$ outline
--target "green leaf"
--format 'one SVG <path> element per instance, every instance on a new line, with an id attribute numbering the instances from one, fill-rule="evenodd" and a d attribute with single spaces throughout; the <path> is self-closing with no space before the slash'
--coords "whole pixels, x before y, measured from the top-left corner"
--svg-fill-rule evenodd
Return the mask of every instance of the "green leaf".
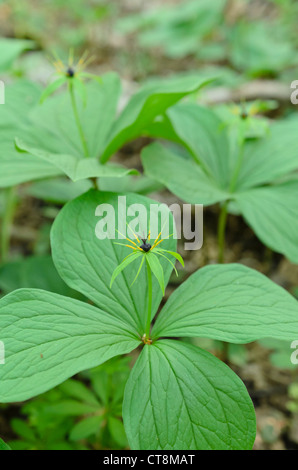
<path id="1" fill-rule="evenodd" d="M 16 39 L 4 38 L 0 38 L 0 71 L 2 72 L 8 70 L 12 66 L 14 62 L 20 54 L 26 50 L 33 49 L 35 46 L 35 42 L 28 40 Z"/>
<path id="2" fill-rule="evenodd" d="M 81 180 L 75 183 L 66 178 L 52 178 L 48 180 L 38 181 L 34 182 L 27 188 L 26 193 L 36 198 L 49 202 L 57 203 L 62 205 L 71 200 L 79 196 L 89 190 L 92 186 L 92 182 L 88 180 Z M 114 179 L 119 182 L 119 177 Z M 102 182 L 101 185 L 102 188 Z"/>
<path id="3" fill-rule="evenodd" d="M 137 333 L 143 335 L 148 301 L 146 270 L 142 270 L 135 285 L 131 286 L 139 266 L 138 262 L 131 264 L 131 268 L 123 270 L 115 280 L 111 289 L 110 284 L 114 270 L 132 250 L 128 247 L 116 245 L 115 241 L 126 244 L 126 240 L 104 239 L 99 240 L 96 235 L 98 223 L 102 225 L 107 215 L 106 211 L 100 215 L 99 209 L 102 204 L 109 205 L 101 207 L 108 211 L 115 222 L 115 238 L 118 230 L 123 234 L 126 229 L 126 222 L 131 223 L 135 216 L 126 217 L 123 198 L 117 199 L 121 195 L 90 190 L 89 192 L 70 202 L 64 207 L 54 222 L 51 238 L 53 259 L 60 276 L 71 287 L 82 293 L 90 300 L 104 309 L 116 318 L 126 322 Z M 133 204 L 139 204 L 144 206 L 145 213 L 135 230 L 141 237 L 148 228 L 151 207 L 153 215 L 162 207 L 157 202 L 143 196 L 129 193 L 125 195 L 127 209 Z M 156 312 L 161 301 L 162 295 L 156 279 L 153 279 L 153 300 L 152 313 Z M 161 262 L 163 267 L 166 285 L 172 272 L 172 268 L 165 260 Z M 163 241 L 163 247 L 172 251 L 176 251 L 176 240 L 171 239 Z M 165 207 L 165 214 L 169 217 L 170 233 L 173 233 L 173 218 L 171 212 Z M 159 216 L 159 232 L 164 223 Z M 135 241 L 134 237 L 127 228 L 129 237 Z M 118 210 L 118 200 L 121 204 Z"/>
<path id="4" fill-rule="evenodd" d="M 32 155 L 51 164 L 59 170 L 67 175 L 72 181 L 76 182 L 87 178 L 110 177 L 121 177 L 130 174 L 138 174 L 138 170 L 132 170 L 113 164 L 102 165 L 96 158 L 79 158 L 74 155 L 54 153 L 50 153 L 46 151 L 34 148 L 29 145 L 26 145 L 22 140 L 17 138 L 16 141 L 16 145 L 19 151 L 31 154 Z"/>
<path id="5" fill-rule="evenodd" d="M 141 47 L 155 47 L 162 48 L 165 55 L 174 58 L 182 58 L 191 54 L 199 54 L 201 49 L 205 49 L 208 45 L 202 43 L 205 38 L 211 36 L 213 31 L 218 29 L 224 21 L 223 14 L 225 4 L 225 0 L 213 0 L 211 4 L 208 0 L 188 0 L 190 1 L 168 6 L 163 4 L 161 7 L 128 16 L 120 19 L 117 25 L 121 32 L 139 32 L 137 39 Z"/>
<path id="6" fill-rule="evenodd" d="M 98 163 L 96 158 L 101 152 L 115 116 L 120 88 L 120 84 L 118 76 L 114 74 L 105 74 L 101 85 L 95 83 L 86 85 L 88 99 L 85 107 L 79 99 L 77 105 L 92 158 L 84 161 L 78 161 L 82 156 L 82 146 L 74 118 L 68 91 L 55 96 L 49 97 L 43 105 L 37 105 L 41 93 L 40 88 L 25 81 L 6 87 L 6 103 L 0 116 L 0 162 L 1 166 L 0 181 L 0 187 L 7 187 L 29 181 L 56 176 L 66 173 L 69 177 L 78 180 L 92 176 L 118 177 L 131 173 L 126 169 L 116 166 L 104 167 Z M 30 149 L 36 149 L 36 156 L 20 154 L 15 147 L 15 136 L 25 141 L 30 154 Z"/>
<path id="7" fill-rule="evenodd" d="M 130 446 L 135 450 L 199 450 L 252 449 L 255 437 L 255 417 L 253 405 L 243 383 L 230 368 L 206 351 L 191 345 L 171 340 L 162 340 L 144 348 L 133 369 L 126 386 L 123 408 L 124 425 Z"/>
<path id="8" fill-rule="evenodd" d="M 256 271 L 241 265 L 233 264 L 229 265 L 215 265 L 204 267 L 196 272 L 173 293 L 159 315 L 152 331 L 152 336 L 156 338 L 165 336 L 194 337 L 205 337 L 233 343 L 246 343 L 267 337 L 292 340 L 298 337 L 298 303 L 296 299 L 265 276 Z"/>
<path id="9" fill-rule="evenodd" d="M 238 179 L 237 188 L 242 191 L 251 187 L 269 183 L 289 173 L 294 170 L 298 169 L 298 161 L 297 157 L 298 149 L 298 144 L 296 136 L 297 126 L 298 122 L 284 121 L 275 123 L 271 126 L 269 135 L 263 138 L 255 143 L 248 145 L 246 150 Z"/>
<path id="10" fill-rule="evenodd" d="M 184 154 L 180 151 L 179 155 L 159 144 L 152 144 L 142 151 L 142 160 L 145 172 L 150 177 L 163 184 L 177 196 L 188 203 L 208 205 L 229 200 L 264 243 L 272 249 L 283 254 L 294 263 L 298 263 L 298 213 L 295 198 L 297 191 L 297 180 L 293 173 L 298 167 L 298 145 L 295 136 L 296 122 L 286 121 L 272 125 L 269 134 L 257 140 L 244 142 L 243 155 L 239 146 L 228 132 L 228 127 L 217 118 L 213 112 L 190 103 L 181 103 L 167 111 L 167 115 L 177 136 L 175 140 L 185 147 L 190 155 Z M 270 183 L 280 183 L 269 186 L 256 187 Z"/>
<path id="11" fill-rule="evenodd" d="M 125 324 L 102 310 L 85 303 L 41 290 L 20 289 L 0 300 L 0 329 L 1 340 L 5 346 L 5 364 L 0 367 L 0 378 L 1 384 L 0 403 L 22 401 L 44 392 L 52 388 L 80 371 L 96 366 L 117 355 L 128 353 L 138 346 L 139 342 L 133 334 L 129 332 Z"/>
<path id="12" fill-rule="evenodd" d="M 71 431 L 69 436 L 70 440 L 75 440 L 73 441 L 85 439 L 94 434 L 97 434 L 100 428 L 102 422 L 104 418 L 104 416 L 94 416 L 84 419 L 75 425 Z"/>
<path id="13" fill-rule="evenodd" d="M 226 191 L 221 190 L 211 178 L 207 176 L 200 166 L 189 156 L 182 157 L 158 143 L 154 143 L 145 148 L 142 152 L 142 161 L 146 175 L 158 181 L 166 186 L 170 191 L 183 200 L 195 204 L 204 204 L 209 205 L 227 199 L 230 194 Z"/>
<path id="14" fill-rule="evenodd" d="M 108 428 L 112 437 L 115 441 L 121 448 L 126 447 L 127 447 L 127 439 L 122 421 L 121 420 L 111 416 L 109 417 L 108 418 Z"/>
<path id="15" fill-rule="evenodd" d="M 70 379 L 64 383 L 60 385 L 59 389 L 64 393 L 69 396 L 85 402 L 86 403 L 93 405 L 98 406 L 99 403 L 95 395 L 86 385 L 81 382 L 77 380 L 74 380 Z"/>
<path id="16" fill-rule="evenodd" d="M 31 155 L 20 154 L 15 147 L 14 139 L 16 134 L 16 131 L 12 129 L 0 129 L 0 162 L 1 166 L 0 179 L 0 188 L 5 188 L 21 184 L 29 181 L 58 176 L 62 174 L 62 171 L 49 163 Z"/>
<path id="17" fill-rule="evenodd" d="M 278 21 L 268 21 L 240 21 L 231 28 L 229 32 L 231 61 L 236 68 L 242 70 L 249 72 L 253 76 L 263 75 L 264 73 L 280 71 L 296 63 L 297 57 L 297 53 L 293 43 L 287 38 L 282 24 Z"/>
<path id="18" fill-rule="evenodd" d="M 16 151 L 14 140 L 17 134 L 21 137 L 28 139 L 31 131 L 30 127 L 26 128 L 29 124 L 28 115 L 31 108 L 38 103 L 39 97 L 41 92 L 40 87 L 25 80 L 21 80 L 11 85 L 7 85 L 5 90 L 6 98 L 5 106 L 1 106 L 0 121 L 0 164 L 1 168 L 0 177 L 0 187 L 4 188 L 22 183 L 28 181 L 59 175 L 62 172 L 48 163 L 30 155 L 25 157 Z M 45 140 L 44 134 L 39 136 L 40 139 Z"/>
<path id="19" fill-rule="evenodd" d="M 0 437 L 0 450 L 11 450 L 11 449 Z"/>
<path id="20" fill-rule="evenodd" d="M 263 243 L 273 250 L 282 253 L 291 261 L 298 264 L 298 207 L 297 203 L 298 185 L 298 181 L 293 180 L 279 185 L 269 186 L 253 189 L 242 193 L 238 193 L 235 197 L 237 205 L 247 222 L 252 228 Z"/>
<path id="21" fill-rule="evenodd" d="M 110 378 L 108 374 L 103 370 L 98 371 L 98 370 L 92 373 L 91 374 L 92 386 L 94 390 L 99 398 L 101 403 L 102 403 L 103 407 L 107 407 L 109 403 L 110 393 L 111 384 L 110 383 Z M 101 367 L 103 367 L 108 364 L 106 363 Z"/>
<path id="22" fill-rule="evenodd" d="M 149 178 L 142 174 L 140 175 L 131 175 L 123 176 L 121 179 L 117 178 L 105 178 L 100 181 L 100 187 L 102 191 L 118 192 L 121 193 L 132 192 L 142 194 L 144 195 L 153 193 L 163 188 L 163 186 L 155 180 Z"/>
<path id="23" fill-rule="evenodd" d="M 143 87 L 139 92 L 135 94 L 114 124 L 111 131 L 104 151 L 101 157 L 101 162 L 105 163 L 123 144 L 132 140 L 136 137 L 141 135 L 148 125 L 152 123 L 156 117 L 163 114 L 165 110 L 176 103 L 185 96 L 198 90 L 212 81 L 210 80 L 202 79 L 191 77 L 179 77 L 173 79 L 160 81 Z"/>
<path id="24" fill-rule="evenodd" d="M 22 126 L 33 106 L 37 105 L 40 96 L 41 90 L 40 86 L 30 81 L 22 79 L 10 84 L 5 85 L 5 106 L 1 106 L 0 121 L 0 127 L 6 129 L 16 125 Z"/>
<path id="25" fill-rule="evenodd" d="M 20 419 L 13 419 L 11 422 L 11 426 L 14 432 L 20 436 L 23 439 L 30 442 L 34 442 L 36 439 L 35 433 L 25 421 Z"/>
<path id="26" fill-rule="evenodd" d="M 189 151 L 193 157 L 201 166 L 207 176 L 216 183 L 219 189 L 226 189 L 228 188 L 231 175 L 230 148 L 226 130 L 222 122 L 214 112 L 193 103 L 180 103 L 168 110 L 167 114 L 176 133 L 180 140 Z"/>
<path id="27" fill-rule="evenodd" d="M 9 293 L 20 288 L 35 288 L 42 289 L 63 295 L 74 297 L 78 297 L 81 295 L 69 288 L 59 276 L 50 256 L 32 256 L 8 263 L 0 265 L 0 288 L 5 293 Z"/>
<path id="28" fill-rule="evenodd" d="M 79 402 L 74 400 L 62 400 L 58 403 L 46 406 L 45 405 L 44 412 L 47 413 L 62 416 L 78 416 L 90 414 L 95 413 L 99 409 L 99 405 L 97 402 L 97 406 Z"/>
<path id="29" fill-rule="evenodd" d="M 31 124 L 33 127 L 32 132 L 36 140 L 29 141 L 24 137 L 25 142 L 33 147 L 53 153 L 71 155 L 81 158 L 83 154 L 82 144 L 75 119 L 69 92 L 67 89 L 65 91 L 49 98 L 41 105 L 35 107 L 30 114 Z M 118 75 L 114 73 L 108 73 L 102 76 L 102 83 L 92 82 L 85 83 L 86 95 L 87 97 L 85 105 L 80 95 L 76 96 L 76 100 L 79 116 L 88 145 L 88 148 L 91 158 L 97 158 L 101 153 L 103 149 L 116 114 L 120 89 L 120 81 Z M 38 138 L 40 131 L 48 133 L 48 139 L 43 141 Z M 35 145 L 38 140 L 40 142 L 40 146 Z"/>
<path id="30" fill-rule="evenodd" d="M 228 189 L 235 169 L 236 161 L 238 157 L 238 150 L 234 151 L 228 139 L 227 128 L 214 112 L 191 103 L 180 103 L 167 111 L 167 115 L 172 125 L 179 142 L 185 146 L 204 170 L 205 174 L 212 178 L 220 189 Z M 245 142 L 244 156 L 237 181 L 237 190 L 241 190 L 270 182 L 298 168 L 297 156 L 298 146 L 295 136 L 296 122 L 282 121 L 272 125 L 269 134 L 253 143 Z"/>

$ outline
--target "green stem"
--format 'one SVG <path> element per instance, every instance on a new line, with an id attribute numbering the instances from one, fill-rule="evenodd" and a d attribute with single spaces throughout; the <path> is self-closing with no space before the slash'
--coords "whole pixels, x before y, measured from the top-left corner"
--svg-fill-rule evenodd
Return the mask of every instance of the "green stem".
<path id="1" fill-rule="evenodd" d="M 225 234 L 228 214 L 227 209 L 228 201 L 227 201 L 222 205 L 221 209 L 218 226 L 218 263 L 222 264 L 224 261 L 225 237 Z M 229 362 L 229 344 L 223 341 L 222 361 L 226 363 L 228 366 Z"/>
<path id="2" fill-rule="evenodd" d="M 86 139 L 84 133 L 82 125 L 80 120 L 76 102 L 75 95 L 72 83 L 70 79 L 69 84 L 69 88 L 72 106 L 75 119 L 79 133 L 81 140 L 85 156 L 86 157 L 90 157 Z"/>
<path id="3" fill-rule="evenodd" d="M 244 154 L 245 140 L 245 135 L 244 128 L 241 127 L 239 131 L 238 144 L 239 148 L 239 152 L 236 164 L 234 174 L 233 172 L 232 178 L 230 184 L 230 192 L 234 192 L 242 165 L 243 163 Z"/>
<path id="4" fill-rule="evenodd" d="M 1 260 L 3 263 L 7 262 L 9 256 L 10 246 L 10 242 L 11 228 L 15 212 L 16 201 L 15 192 L 15 187 L 11 187 L 6 190 L 5 205 L 5 212 L 2 220 L 1 235 Z"/>
<path id="5" fill-rule="evenodd" d="M 93 177 L 90 178 L 90 179 L 92 183 L 94 189 L 99 190 L 99 186 L 97 178 Z"/>
<path id="6" fill-rule="evenodd" d="M 152 275 L 151 270 L 149 264 L 146 259 L 147 270 L 148 288 L 148 304 L 147 317 L 145 335 L 146 333 L 146 338 L 149 339 L 150 337 L 151 318 L 152 312 Z"/>
<path id="7" fill-rule="evenodd" d="M 243 144 L 240 148 L 239 154 L 236 165 L 235 171 L 232 178 L 230 185 L 230 192 L 234 192 L 242 165 L 243 161 L 244 153 L 244 147 Z"/>
<path id="8" fill-rule="evenodd" d="M 226 201 L 222 206 L 221 208 L 218 225 L 218 263 L 223 263 L 224 261 L 225 238 L 225 233 L 228 213 L 227 210 L 228 201 Z"/>
<path id="9" fill-rule="evenodd" d="M 224 261 L 225 235 L 228 213 L 227 209 L 228 205 L 228 201 L 226 201 L 221 208 L 218 225 L 218 263 L 223 263 Z M 239 152 L 234 172 L 231 180 L 229 189 L 232 194 L 235 190 L 235 189 L 239 175 L 242 166 L 244 155 L 245 136 L 244 129 L 241 128 L 240 133 L 238 138 Z"/>

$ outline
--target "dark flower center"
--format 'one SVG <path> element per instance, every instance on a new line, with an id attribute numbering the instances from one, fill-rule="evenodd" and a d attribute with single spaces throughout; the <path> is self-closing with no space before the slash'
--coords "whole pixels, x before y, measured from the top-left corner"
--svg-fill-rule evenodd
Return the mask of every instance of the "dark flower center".
<path id="1" fill-rule="evenodd" d="M 75 73 L 74 69 L 70 67 L 69 67 L 66 72 L 66 75 L 69 77 L 74 77 Z"/>
<path id="2" fill-rule="evenodd" d="M 144 252 L 146 252 L 150 251 L 151 247 L 152 247 L 151 244 L 147 243 L 143 243 L 140 247 Z"/>

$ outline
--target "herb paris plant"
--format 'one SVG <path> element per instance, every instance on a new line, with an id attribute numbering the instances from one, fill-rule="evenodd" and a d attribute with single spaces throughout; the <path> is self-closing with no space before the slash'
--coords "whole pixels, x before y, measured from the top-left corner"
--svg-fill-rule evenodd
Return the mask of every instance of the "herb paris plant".
<path id="1" fill-rule="evenodd" d="M 47 99 L 42 105 L 36 103 L 41 94 L 34 86 L 27 83 L 14 85 L 2 115 L 3 123 L 0 127 L 0 132 L 5 136 L 0 145 L 1 154 L 0 159 L 1 166 L 0 187 L 6 187 L 33 180 L 61 175 L 65 175 L 75 182 L 81 180 L 99 178 L 117 178 L 137 172 L 108 162 L 112 155 L 126 143 L 133 140 L 143 134 L 143 130 L 159 115 L 182 98 L 207 84 L 211 81 L 190 77 L 159 81 L 155 86 L 147 85 L 134 95 L 121 113 L 117 117 L 118 103 L 121 89 L 120 78 L 114 73 L 107 73 L 101 77 L 101 84 L 93 80 L 85 84 L 86 99 L 82 101 L 82 96 L 77 91 L 78 77 L 62 77 L 69 85 L 69 89 Z M 20 106 L 16 118 L 13 113 L 18 99 Z M 32 95 L 32 106 L 23 105 L 29 101 Z M 16 145 L 19 152 L 16 151 L 14 139 L 17 135 Z M 19 94 L 15 98 L 15 88 Z"/>
<path id="2" fill-rule="evenodd" d="M 243 383 L 227 366 L 206 351 L 169 337 L 206 337 L 236 343 L 243 343 L 266 337 L 290 340 L 298 336 L 298 304 L 292 296 L 259 273 L 240 265 L 213 265 L 199 270 L 177 289 L 162 309 L 150 333 L 152 344 L 143 345 L 142 338 L 145 332 L 148 301 L 148 288 L 145 268 L 141 271 L 137 280 L 132 286 L 138 267 L 134 264 L 119 273 L 110 289 L 110 282 L 114 270 L 131 250 L 127 247 L 115 245 L 111 239 L 97 240 L 95 233 L 95 212 L 98 204 L 107 203 L 113 206 L 118 221 L 117 203 L 119 195 L 92 190 L 66 205 L 55 221 L 52 232 L 52 247 L 54 262 L 61 276 L 68 285 L 85 295 L 95 306 L 45 291 L 33 289 L 20 289 L 0 300 L 1 341 L 5 344 L 6 362 L 0 369 L 0 402 L 9 402 L 26 400 L 55 386 L 80 371 L 100 364 L 115 356 L 128 353 L 139 346 L 144 346 L 126 384 L 123 407 L 124 424 L 131 449 L 251 449 L 255 436 L 255 417 L 252 403 Z M 152 280 L 152 320 L 158 309 L 163 294 L 155 276 Z M 127 194 L 127 204 L 142 203 L 148 210 L 153 203 L 158 210 L 157 202 L 135 194 Z M 160 260 L 166 285 L 172 272 L 172 267 L 162 256 Z M 165 249 L 175 252 L 177 242 L 171 238 L 163 241 Z"/>
<path id="3" fill-rule="evenodd" d="M 108 162 L 111 156 L 124 144 L 143 134 L 144 129 L 159 115 L 182 98 L 206 85 L 209 81 L 196 78 L 182 78 L 159 81 L 155 86 L 147 85 L 134 95 L 122 112 L 117 116 L 121 86 L 119 77 L 113 73 L 107 73 L 100 78 L 80 70 L 83 60 L 74 67 L 72 58 L 65 68 L 59 61 L 59 71 L 62 77 L 55 81 L 42 93 L 40 87 L 27 81 L 17 82 L 6 88 L 6 106 L 1 108 L 0 123 L 0 188 L 10 188 L 22 183 L 48 178 L 37 195 L 44 198 L 55 197 L 62 193 L 62 199 L 57 201 L 62 203 L 85 192 L 92 184 L 97 190 L 100 177 L 100 189 L 119 190 L 119 179 L 123 179 L 129 187 L 133 191 L 131 180 L 125 177 L 138 174 L 136 170 Z M 9 228 L 15 215 L 14 190 L 8 190 L 0 257 L 6 262 L 9 245 Z M 135 191 L 141 191 L 148 186 L 152 188 L 152 181 L 141 176 L 134 184 Z M 51 95 L 56 89 L 67 83 L 67 90 L 55 96 Z M 91 78 L 92 82 L 82 83 L 86 78 Z M 57 181 L 52 179 L 61 176 L 65 178 Z M 40 98 L 47 99 L 41 106 Z M 72 180 L 68 182 L 65 176 Z"/>
<path id="4" fill-rule="evenodd" d="M 221 204 L 221 215 L 219 223 L 219 241 L 222 246 L 227 213 L 230 212 L 241 214 L 264 244 L 276 251 L 284 254 L 291 262 L 298 263 L 298 215 L 297 198 L 298 184 L 297 171 L 298 167 L 296 130 L 297 124 L 296 120 L 273 123 L 268 135 L 260 139 L 246 140 L 244 135 L 235 137 L 230 135 L 229 130 L 213 111 L 188 103 L 181 103 L 169 110 L 160 131 L 161 138 L 167 129 L 167 137 L 183 146 L 188 152 L 182 155 L 158 143 L 153 144 L 144 149 L 142 159 L 146 174 L 162 183 L 177 196 L 188 203 L 209 205 L 217 203 Z"/>

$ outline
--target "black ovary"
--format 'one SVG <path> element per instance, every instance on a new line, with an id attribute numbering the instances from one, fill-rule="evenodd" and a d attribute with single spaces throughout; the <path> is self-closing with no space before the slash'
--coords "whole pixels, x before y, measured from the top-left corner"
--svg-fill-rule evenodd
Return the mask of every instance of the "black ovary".
<path id="1" fill-rule="evenodd" d="M 149 252 L 152 246 L 150 246 L 152 245 L 148 243 L 144 243 L 139 247 L 145 252 Z"/>
<path id="2" fill-rule="evenodd" d="M 74 77 L 75 73 L 74 69 L 73 69 L 70 67 L 69 67 L 66 72 L 67 76 L 70 77 Z"/>

